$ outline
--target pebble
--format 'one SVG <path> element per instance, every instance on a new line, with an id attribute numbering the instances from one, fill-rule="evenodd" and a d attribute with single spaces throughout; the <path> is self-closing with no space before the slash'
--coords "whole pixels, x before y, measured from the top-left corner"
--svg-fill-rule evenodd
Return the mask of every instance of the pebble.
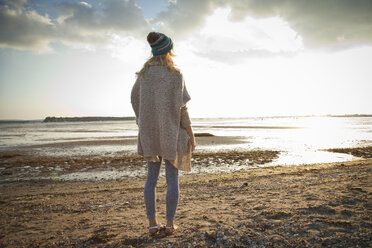
<path id="1" fill-rule="evenodd" d="M 245 187 L 248 186 L 248 183 L 244 182 L 246 183 L 243 183 L 241 187 Z"/>

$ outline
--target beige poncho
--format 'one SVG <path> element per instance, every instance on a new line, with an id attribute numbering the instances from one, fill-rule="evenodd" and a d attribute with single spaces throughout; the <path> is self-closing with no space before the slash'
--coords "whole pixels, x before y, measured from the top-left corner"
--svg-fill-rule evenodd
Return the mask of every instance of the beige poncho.
<path id="1" fill-rule="evenodd" d="M 186 89 L 182 74 L 178 72 L 172 72 L 166 67 L 159 64 L 152 64 L 142 76 L 138 77 L 132 89 L 131 96 L 131 102 L 136 116 L 136 120 L 139 128 L 138 139 L 138 153 L 143 156 L 149 161 L 158 162 L 160 157 L 169 161 L 177 168 L 184 171 L 191 171 L 191 154 L 188 135 L 185 128 L 189 126 L 191 123 L 187 110 L 186 103 L 191 99 Z"/>

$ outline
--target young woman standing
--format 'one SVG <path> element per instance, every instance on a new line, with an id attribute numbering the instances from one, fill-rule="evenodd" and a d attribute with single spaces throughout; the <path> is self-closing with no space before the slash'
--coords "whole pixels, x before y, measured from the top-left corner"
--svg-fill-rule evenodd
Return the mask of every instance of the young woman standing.
<path id="1" fill-rule="evenodd" d="M 179 69 L 175 67 L 172 59 L 173 55 L 173 43 L 171 39 L 162 33 L 152 32 L 147 35 L 147 40 L 152 49 L 152 57 L 146 62 L 141 70 L 136 73 L 137 79 L 132 89 L 131 96 L 131 101 L 136 117 L 136 121 L 139 128 L 138 139 L 138 153 L 143 156 L 147 161 L 148 172 L 144 192 L 144 197 L 147 217 L 149 221 L 149 230 L 150 234 L 156 234 L 163 228 L 157 221 L 155 210 L 155 204 L 156 186 L 162 161 L 165 163 L 167 188 L 166 199 L 166 217 L 167 223 L 165 229 L 166 234 L 171 234 L 176 231 L 178 227 L 174 223 L 175 212 L 177 208 L 179 195 L 178 174 L 178 170 L 191 171 L 191 154 L 195 148 L 195 140 L 186 104 L 191 99 L 186 89 L 182 74 Z"/>

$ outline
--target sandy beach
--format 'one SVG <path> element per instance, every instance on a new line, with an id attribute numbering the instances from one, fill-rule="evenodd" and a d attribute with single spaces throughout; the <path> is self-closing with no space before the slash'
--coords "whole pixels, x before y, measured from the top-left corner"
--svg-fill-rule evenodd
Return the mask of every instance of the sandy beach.
<path id="1" fill-rule="evenodd" d="M 166 236 L 162 233 L 156 237 L 151 237 L 147 234 L 145 213 L 143 199 L 144 178 L 92 181 L 76 181 L 42 180 L 2 183 L 0 190 L 1 222 L 0 247 L 244 247 L 370 247 L 372 239 L 372 159 L 372 147 L 334 150 L 359 156 L 360 160 L 348 162 L 292 166 L 280 166 L 221 173 L 184 175 L 180 179 L 181 194 L 176 218 L 181 230 L 172 236 Z M 166 185 L 164 178 L 160 178 L 157 190 L 157 211 L 160 222 L 164 222 Z M 248 156 L 259 158 L 263 161 L 275 157 L 275 152 L 263 152 L 249 155 L 236 153 L 219 155 L 222 158 L 235 159 Z M 211 160 L 219 154 L 196 155 Z"/>

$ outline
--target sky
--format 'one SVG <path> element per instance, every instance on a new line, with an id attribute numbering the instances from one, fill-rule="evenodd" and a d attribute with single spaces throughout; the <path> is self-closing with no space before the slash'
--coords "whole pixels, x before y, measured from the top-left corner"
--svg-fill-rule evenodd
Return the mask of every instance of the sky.
<path id="1" fill-rule="evenodd" d="M 135 74 L 152 54 L 146 39 L 147 34 L 152 31 L 162 32 L 171 37 L 174 43 L 175 63 L 182 71 L 191 99 L 188 106 L 191 117 L 234 117 L 345 114 L 372 114 L 372 0 L 226 0 L 108 0 L 104 1 L 92 0 L 79 1 L 65 0 L 0 0 L 0 119 L 42 119 L 48 116 L 134 116 L 130 101 L 130 93 L 135 80 Z"/>

